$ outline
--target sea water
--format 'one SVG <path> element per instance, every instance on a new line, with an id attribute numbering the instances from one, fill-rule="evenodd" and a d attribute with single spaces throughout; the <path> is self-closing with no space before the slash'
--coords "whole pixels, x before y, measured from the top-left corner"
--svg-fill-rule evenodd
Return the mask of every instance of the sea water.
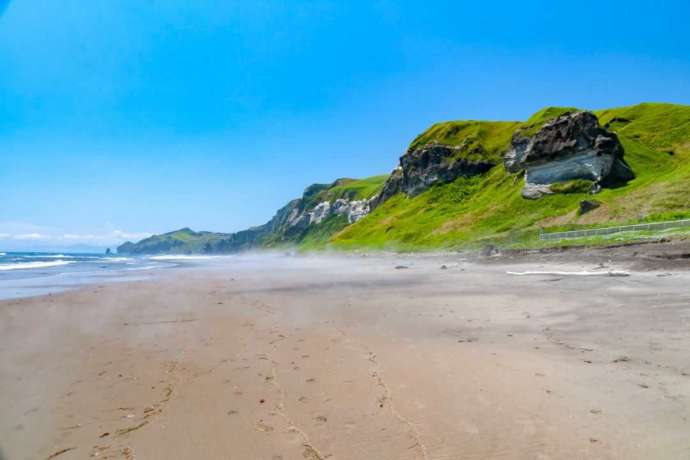
<path id="1" fill-rule="evenodd" d="M 173 268 L 180 265 L 176 260 L 158 260 L 146 257 L 127 257 L 114 255 L 62 253 L 21 252 L 0 252 L 0 299 L 23 297 L 57 292 L 84 284 L 114 281 L 127 281 L 141 278 L 143 274 L 153 270 Z"/>

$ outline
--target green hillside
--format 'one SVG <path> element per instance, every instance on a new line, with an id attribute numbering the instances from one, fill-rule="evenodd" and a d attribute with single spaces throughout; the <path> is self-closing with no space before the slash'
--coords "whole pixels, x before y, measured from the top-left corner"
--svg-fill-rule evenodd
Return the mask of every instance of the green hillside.
<path id="1" fill-rule="evenodd" d="M 211 247 L 228 236 L 229 234 L 209 232 L 196 232 L 188 228 L 182 229 L 159 235 L 154 235 L 135 244 L 129 242 L 122 245 L 118 248 L 118 253 L 137 254 L 156 254 L 160 253 L 183 254 L 202 253 L 211 252 Z"/>
<path id="2" fill-rule="evenodd" d="M 196 232 L 186 229 L 150 237 L 138 243 L 124 243 L 117 252 L 137 254 L 175 253 L 229 253 L 256 248 L 299 247 L 303 249 L 345 249 L 366 248 L 404 250 L 473 247 L 495 244 L 504 247 L 534 247 L 563 243 L 539 241 L 539 231 L 556 231 L 690 217 L 690 106 L 654 103 L 645 103 L 633 106 L 594 111 L 600 126 L 616 133 L 624 152 L 624 160 L 634 173 L 634 179 L 608 185 L 594 196 L 590 192 L 594 182 L 583 178 L 553 183 L 549 193 L 538 199 L 526 199 L 523 195 L 525 172 L 509 173 L 502 162 L 516 132 L 519 143 L 541 131 L 548 121 L 579 109 L 568 107 L 548 107 L 537 112 L 526 121 L 454 121 L 435 124 L 413 140 L 406 154 L 405 170 L 397 169 L 393 174 L 360 179 L 342 178 L 328 184 L 314 184 L 306 188 L 302 196 L 282 207 L 268 223 L 235 233 Z M 594 199 L 599 206 L 580 215 L 580 202 Z M 411 181 L 420 193 L 406 193 L 405 181 Z M 488 171 L 473 169 L 472 164 L 488 164 Z M 554 128 L 557 142 L 565 135 Z"/>
<path id="3" fill-rule="evenodd" d="M 452 122 L 437 123 L 413 140 L 409 148 L 413 150 L 426 144 L 435 143 L 454 146 L 461 145 L 465 147 L 461 151 L 465 159 L 476 161 L 482 161 L 486 160 L 494 162 L 502 162 L 502 155 L 509 144 L 514 131 L 521 126 L 521 122 L 489 121 L 456 121 Z"/>
<path id="4" fill-rule="evenodd" d="M 622 187 L 603 190 L 593 197 L 576 185 L 562 187 L 562 192 L 535 200 L 524 199 L 520 193 L 523 181 L 522 173 L 511 174 L 500 164 L 483 175 L 469 178 L 460 178 L 449 184 L 435 186 L 413 198 L 398 194 L 382 204 L 366 217 L 335 235 L 329 241 L 329 245 L 340 249 L 367 247 L 372 248 L 415 249 L 450 248 L 498 243 L 505 246 L 519 247 L 538 244 L 539 229 L 551 231 L 690 216 L 690 106 L 649 103 L 634 106 L 595 111 L 601 125 L 616 132 L 625 150 L 625 159 L 635 172 L 636 178 Z M 413 141 L 412 148 L 433 141 L 451 144 L 472 143 L 492 157 L 499 156 L 508 149 L 512 133 L 517 127 L 532 134 L 546 121 L 572 109 L 552 107 L 539 111 L 526 122 L 450 122 L 435 125 Z M 579 202 L 585 199 L 594 199 L 602 203 L 599 208 L 582 216 L 578 215 Z"/>
<path id="5" fill-rule="evenodd" d="M 330 184 L 316 184 L 307 188 L 299 206 L 304 212 L 309 212 L 318 204 L 324 202 L 334 203 L 337 199 L 356 200 L 364 200 L 372 197 L 380 191 L 389 175 L 379 175 L 361 179 L 341 178 Z M 331 215 L 318 224 L 310 225 L 302 231 L 296 231 L 289 229 L 283 229 L 266 236 L 259 246 L 270 248 L 277 248 L 288 245 L 299 245 L 305 248 L 320 248 L 327 244 L 331 237 L 349 225 L 347 217 L 342 215 Z"/>
<path id="6" fill-rule="evenodd" d="M 333 235 L 345 228 L 349 223 L 347 215 L 330 214 L 318 223 L 309 224 L 309 214 L 321 203 L 328 202 L 331 206 L 339 199 L 350 201 L 366 200 L 377 194 L 387 179 L 387 174 L 363 179 L 341 178 L 330 184 L 314 184 L 306 188 L 301 198 L 293 200 L 278 211 L 272 219 L 265 224 L 234 233 L 196 232 L 188 228 L 149 237 L 137 243 L 128 242 L 118 247 L 118 253 L 125 254 L 193 254 L 197 253 L 216 254 L 232 253 L 253 248 L 277 248 L 301 244 L 305 247 L 323 247 Z M 295 218 L 294 222 L 289 220 Z"/>

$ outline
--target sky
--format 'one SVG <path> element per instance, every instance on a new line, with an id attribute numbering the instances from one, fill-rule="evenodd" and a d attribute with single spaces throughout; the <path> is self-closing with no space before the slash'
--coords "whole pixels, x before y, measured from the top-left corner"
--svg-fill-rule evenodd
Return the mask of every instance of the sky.
<path id="1" fill-rule="evenodd" d="M 188 226 L 196 230 L 235 231 L 267 221 L 280 206 L 300 195 L 307 185 L 343 177 L 363 177 L 389 172 L 415 136 L 434 122 L 458 119 L 524 119 L 546 105 L 563 105 L 594 109 L 650 101 L 690 104 L 690 3 L 683 1 L 574 2 L 532 1 L 512 2 L 427 1 L 99 0 L 0 0 L 0 250 L 101 249 L 124 241 Z"/>

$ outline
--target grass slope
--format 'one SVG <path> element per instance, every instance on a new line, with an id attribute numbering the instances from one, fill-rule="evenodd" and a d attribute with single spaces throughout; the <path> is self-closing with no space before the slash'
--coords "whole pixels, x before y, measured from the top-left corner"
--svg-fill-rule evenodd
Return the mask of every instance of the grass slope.
<path id="1" fill-rule="evenodd" d="M 511 247 L 541 246 L 537 236 L 541 228 L 551 231 L 690 216 L 690 106 L 646 103 L 634 106 L 596 111 L 601 123 L 616 131 L 625 149 L 625 159 L 638 176 L 623 187 L 605 190 L 594 196 L 570 187 L 566 193 L 547 196 L 539 200 L 526 200 L 519 194 L 523 184 L 522 174 L 509 174 L 501 164 L 484 175 L 471 178 L 461 178 L 450 184 L 434 187 L 414 198 L 397 195 L 386 202 L 365 218 L 330 238 L 329 244 L 337 248 L 358 248 L 423 249 L 479 246 L 490 243 Z M 414 146 L 426 142 L 463 142 L 460 132 L 472 136 L 474 142 L 485 144 L 484 150 L 500 156 L 508 146 L 512 132 L 519 127 L 532 132 L 546 121 L 572 108 L 546 108 L 522 124 L 510 122 L 504 126 L 489 121 L 485 127 L 479 122 L 454 122 L 435 125 L 412 142 Z M 601 207 L 581 216 L 577 212 L 580 200 L 592 198 L 602 203 Z"/>
<path id="2" fill-rule="evenodd" d="M 338 199 L 357 200 L 369 199 L 378 193 L 383 187 L 388 175 L 380 175 L 362 179 L 340 179 L 336 181 L 328 188 L 321 190 L 307 209 L 311 208 L 321 202 L 328 201 L 332 204 Z M 319 248 L 327 244 L 331 237 L 349 225 L 346 216 L 331 215 L 318 224 L 310 225 L 304 233 L 297 236 L 292 242 L 297 243 L 304 248 Z M 267 246 L 276 246 L 281 244 L 271 243 Z"/>
<path id="3" fill-rule="evenodd" d="M 203 231 L 201 232 L 196 232 L 188 228 L 182 229 L 159 235 L 154 235 L 135 244 L 128 244 L 126 243 L 118 248 L 118 252 L 122 253 L 141 254 L 155 254 L 159 253 L 180 254 L 187 254 L 209 252 L 211 247 L 221 240 L 228 237 L 228 234 Z"/>
<path id="4" fill-rule="evenodd" d="M 450 121 L 436 124 L 413 140 L 409 148 L 410 151 L 422 146 L 432 143 L 437 143 L 455 146 L 461 145 L 465 148 L 461 150 L 460 156 L 468 160 L 477 161 L 488 161 L 497 163 L 502 161 L 502 156 L 505 150 L 509 145 L 513 133 L 521 124 L 520 122 L 500 121 Z"/>

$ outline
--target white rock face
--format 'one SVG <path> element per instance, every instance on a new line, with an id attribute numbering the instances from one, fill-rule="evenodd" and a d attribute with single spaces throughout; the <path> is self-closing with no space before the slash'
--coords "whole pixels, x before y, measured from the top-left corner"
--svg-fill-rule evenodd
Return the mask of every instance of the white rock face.
<path id="1" fill-rule="evenodd" d="M 348 223 L 354 223 L 358 221 L 364 217 L 370 212 L 371 208 L 370 201 L 368 200 L 351 201 L 350 204 L 348 218 Z"/>
<path id="2" fill-rule="evenodd" d="M 292 210 L 287 218 L 287 222 L 290 227 L 300 227 L 319 224 L 332 215 L 346 216 L 349 224 L 355 223 L 367 215 L 371 210 L 371 200 L 360 200 L 350 201 L 341 198 L 336 200 L 332 203 L 325 201 L 319 203 L 310 212 L 300 212 L 297 208 Z"/>
<path id="3" fill-rule="evenodd" d="M 309 221 L 310 225 L 322 223 L 321 222 L 325 219 L 331 215 L 331 206 L 329 201 L 325 201 L 320 203 L 309 213 L 310 217 Z"/>
<path id="4" fill-rule="evenodd" d="M 336 215 L 342 215 L 348 213 L 349 211 L 350 202 L 344 199 L 340 198 L 335 201 L 332 207 L 333 211 Z"/>
<path id="5" fill-rule="evenodd" d="M 290 213 L 287 219 L 288 226 L 289 225 L 293 227 L 302 215 L 299 211 L 298 209 L 293 209 Z"/>
<path id="6" fill-rule="evenodd" d="M 348 201 L 344 199 L 337 199 L 333 206 L 334 213 L 338 215 L 346 215 L 350 224 L 354 223 L 361 219 L 369 213 L 371 208 L 370 204 L 370 200 L 364 200 Z"/>

